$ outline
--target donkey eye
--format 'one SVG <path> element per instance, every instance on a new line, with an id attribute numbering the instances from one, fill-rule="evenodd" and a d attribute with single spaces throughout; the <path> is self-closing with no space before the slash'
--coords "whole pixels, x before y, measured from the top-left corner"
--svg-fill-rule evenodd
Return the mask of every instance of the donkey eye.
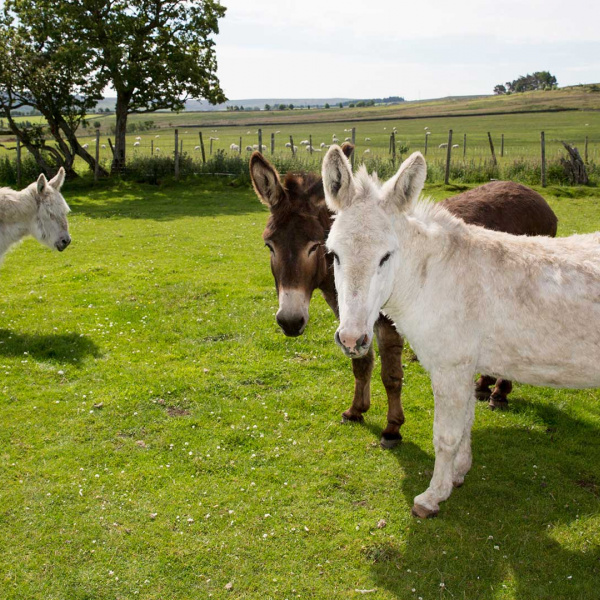
<path id="1" fill-rule="evenodd" d="M 274 254 L 274 250 L 272 246 L 268 243 L 265 243 L 265 246 L 269 249 L 272 254 Z"/>
<path id="2" fill-rule="evenodd" d="M 333 255 L 335 262 L 337 262 L 338 266 L 340 264 L 340 260 L 338 255 L 334 252 L 332 250 L 331 254 Z"/>
<path id="3" fill-rule="evenodd" d="M 317 250 L 321 245 L 320 243 L 319 243 L 312 245 L 308 252 L 308 254 L 309 256 Z"/>
<path id="4" fill-rule="evenodd" d="M 384 255 L 379 264 L 380 268 L 381 267 L 388 261 L 391 256 L 391 252 L 388 252 L 388 253 Z"/>

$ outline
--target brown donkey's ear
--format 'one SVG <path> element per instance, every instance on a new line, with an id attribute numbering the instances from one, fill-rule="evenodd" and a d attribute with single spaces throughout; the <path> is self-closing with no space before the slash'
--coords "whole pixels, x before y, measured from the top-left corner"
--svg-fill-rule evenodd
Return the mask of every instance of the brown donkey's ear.
<path id="1" fill-rule="evenodd" d="M 280 180 L 279 174 L 273 165 L 258 152 L 254 152 L 251 156 L 249 166 L 250 174 L 253 187 L 260 201 L 272 209 L 285 197 L 285 191 Z"/>
<path id="2" fill-rule="evenodd" d="M 350 159 L 354 151 L 355 147 L 352 143 L 348 142 L 344 142 L 341 147 L 342 151 L 348 159 Z"/>

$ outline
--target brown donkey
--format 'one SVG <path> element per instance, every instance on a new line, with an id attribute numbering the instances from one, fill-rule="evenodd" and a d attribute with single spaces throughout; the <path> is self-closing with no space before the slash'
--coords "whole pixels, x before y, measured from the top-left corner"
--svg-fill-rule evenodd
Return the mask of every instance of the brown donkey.
<path id="1" fill-rule="evenodd" d="M 332 224 L 332 216 L 325 204 L 322 182 L 319 175 L 311 173 L 296 174 L 288 173 L 282 182 L 278 172 L 260 153 L 256 152 L 250 158 L 250 174 L 254 188 L 260 201 L 269 207 L 271 213 L 262 236 L 271 254 L 271 266 L 279 301 L 279 309 L 275 318 L 286 336 L 298 336 L 303 333 L 309 318 L 308 309 L 313 292 L 318 288 L 337 317 L 338 309 L 331 257 L 325 251 L 324 244 Z M 516 234 L 543 235 L 555 236 L 557 219 L 543 198 L 533 190 L 510 182 L 493 182 L 445 201 L 446 208 L 468 222 Z M 381 445 L 386 448 L 394 447 L 402 438 L 400 428 L 405 421 L 401 400 L 401 393 L 403 373 L 401 359 L 403 340 L 389 319 L 381 314 L 375 329 L 381 360 L 381 376 L 388 398 L 387 426 L 382 433 Z M 370 408 L 370 383 L 374 362 L 374 354 L 372 346 L 365 357 L 351 360 L 356 384 L 352 406 L 343 413 L 343 421 L 363 422 L 363 414 Z M 479 398 L 490 398 L 490 407 L 506 406 L 506 396 L 512 389 L 512 382 L 482 376 L 476 385 Z M 346 155 L 351 156 L 353 145 L 345 144 L 341 147 Z M 495 384 L 493 393 L 488 387 Z"/>

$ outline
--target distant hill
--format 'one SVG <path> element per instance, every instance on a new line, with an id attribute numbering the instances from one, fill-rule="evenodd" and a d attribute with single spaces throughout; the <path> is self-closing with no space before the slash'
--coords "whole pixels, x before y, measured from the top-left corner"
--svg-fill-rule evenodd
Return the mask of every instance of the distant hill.
<path id="1" fill-rule="evenodd" d="M 287 106 L 292 104 L 296 107 L 322 107 L 326 104 L 333 106 L 337 106 L 340 102 L 346 105 L 352 102 L 361 101 L 356 99 L 337 97 L 335 98 L 261 98 L 230 100 L 224 103 L 212 105 L 206 101 L 200 100 L 187 100 L 185 110 L 186 112 L 197 111 L 225 111 L 227 107 L 242 106 L 246 109 L 258 109 L 263 110 L 267 104 L 272 107 L 276 107 L 282 104 Z M 97 109 L 107 109 L 114 110 L 116 98 L 111 97 L 102 99 L 97 105 Z M 402 101 L 400 97 L 394 97 L 387 99 L 376 99 L 376 101 L 383 100 L 388 100 L 390 104 Z"/>

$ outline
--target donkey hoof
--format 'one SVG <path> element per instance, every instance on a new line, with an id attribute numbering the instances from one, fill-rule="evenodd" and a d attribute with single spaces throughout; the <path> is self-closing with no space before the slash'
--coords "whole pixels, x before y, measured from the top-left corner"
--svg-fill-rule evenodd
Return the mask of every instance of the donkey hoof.
<path id="1" fill-rule="evenodd" d="M 464 483 L 464 478 L 460 479 L 458 479 L 454 481 L 453 482 L 453 487 L 456 488 L 461 488 Z"/>
<path id="2" fill-rule="evenodd" d="M 440 510 L 435 510 L 429 509 L 423 506 L 418 504 L 414 504 L 411 511 L 413 516 L 419 518 L 433 518 L 437 516 Z"/>
<path id="3" fill-rule="evenodd" d="M 491 390 L 487 389 L 476 389 L 475 392 L 476 399 L 481 401 L 488 400 L 491 396 Z"/>
<path id="4" fill-rule="evenodd" d="M 380 440 L 380 444 L 381 448 L 386 449 L 392 449 L 396 447 L 402 440 L 402 436 L 398 433 L 399 434 L 390 434 L 389 436 L 383 435 Z"/>
<path id="5" fill-rule="evenodd" d="M 364 423 L 364 417 L 361 415 L 352 415 L 354 414 L 343 413 L 342 415 L 342 419 L 341 423 L 343 424 L 348 423 L 360 423 L 360 424 Z"/>
<path id="6" fill-rule="evenodd" d="M 492 410 L 498 409 L 503 410 L 508 410 L 508 400 L 499 396 L 492 394 L 489 399 L 488 407 Z"/>

